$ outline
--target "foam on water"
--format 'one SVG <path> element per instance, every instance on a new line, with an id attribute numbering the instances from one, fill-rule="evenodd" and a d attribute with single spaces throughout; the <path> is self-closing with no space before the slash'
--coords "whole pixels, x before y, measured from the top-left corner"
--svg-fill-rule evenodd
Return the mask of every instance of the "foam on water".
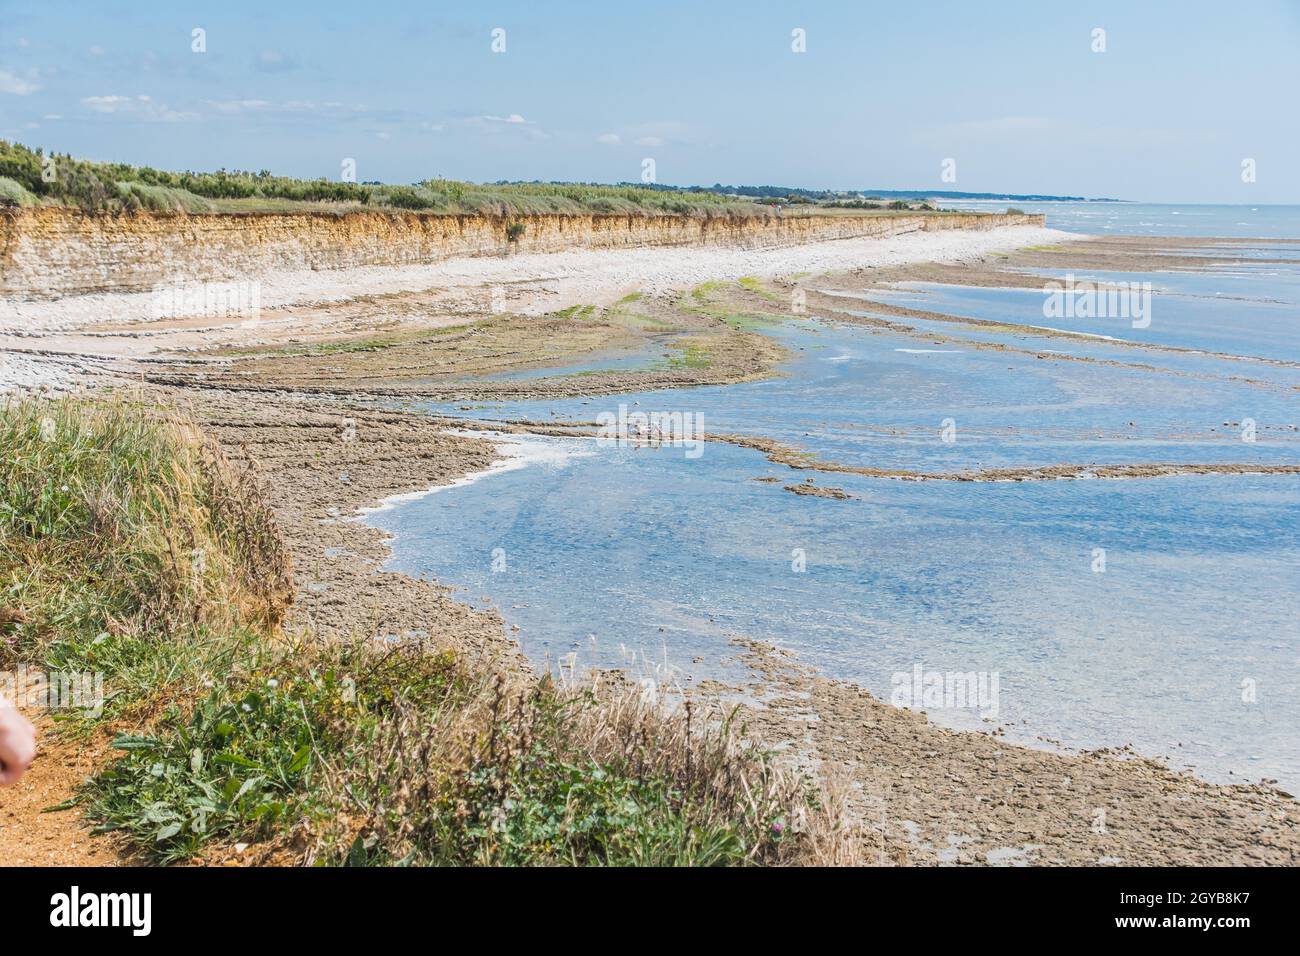
<path id="1" fill-rule="evenodd" d="M 463 488 L 489 477 L 536 465 L 554 470 L 566 467 L 573 459 L 589 455 L 593 452 L 586 447 L 592 440 L 575 439 L 555 441 L 498 432 L 449 429 L 450 434 L 487 438 L 494 441 L 499 458 L 486 468 L 446 483 L 433 485 L 423 490 L 389 496 L 373 506 L 358 509 L 357 516 L 363 518 L 394 509 L 400 505 L 421 499 L 437 493 Z"/>

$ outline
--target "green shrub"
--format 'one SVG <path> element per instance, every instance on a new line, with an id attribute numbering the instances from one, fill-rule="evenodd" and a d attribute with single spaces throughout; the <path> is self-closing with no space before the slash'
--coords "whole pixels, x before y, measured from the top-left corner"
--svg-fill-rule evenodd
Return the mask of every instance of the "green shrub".
<path id="1" fill-rule="evenodd" d="M 446 205 L 447 199 L 421 187 L 408 186 L 385 186 L 371 194 L 370 202 L 375 205 L 383 205 L 412 210 L 430 210 Z"/>
<path id="2" fill-rule="evenodd" d="M 309 696 L 264 685 L 232 700 L 226 687 L 216 690 L 198 704 L 187 724 L 178 709 L 170 709 L 150 736 L 118 735 L 113 746 L 126 755 L 108 766 L 91 784 L 90 816 L 100 821 L 99 831 L 123 830 L 156 861 L 166 863 L 191 858 L 205 842 L 216 837 L 253 839 L 270 835 L 277 824 L 301 816 L 317 744 L 307 706 L 317 702 Z"/>
<path id="3" fill-rule="evenodd" d="M 145 166 L 77 160 L 66 154 L 53 156 L 55 177 L 48 183 L 42 175 L 45 153 L 0 139 L 0 177 L 10 178 L 33 195 L 92 211 L 127 209 L 206 211 L 212 209 L 191 197 L 215 201 L 218 211 L 222 202 L 237 203 L 236 208 L 278 208 L 285 202 L 356 204 L 379 208 L 511 216 L 553 213 L 602 213 L 636 215 L 744 215 L 763 211 L 756 203 L 704 190 L 626 184 L 608 185 L 581 183 L 515 183 L 475 184 L 440 178 L 429 178 L 416 185 L 390 185 L 275 176 L 268 171 L 169 172 Z"/>
<path id="4" fill-rule="evenodd" d="M 153 185 L 137 182 L 117 183 L 119 192 L 124 204 L 129 208 L 140 208 L 153 212 L 167 213 L 172 212 L 199 213 L 211 212 L 214 208 L 210 202 L 184 189 Z"/>
<path id="5" fill-rule="evenodd" d="M 22 207 L 35 205 L 40 201 L 18 182 L 5 176 L 0 176 L 0 206 Z"/>

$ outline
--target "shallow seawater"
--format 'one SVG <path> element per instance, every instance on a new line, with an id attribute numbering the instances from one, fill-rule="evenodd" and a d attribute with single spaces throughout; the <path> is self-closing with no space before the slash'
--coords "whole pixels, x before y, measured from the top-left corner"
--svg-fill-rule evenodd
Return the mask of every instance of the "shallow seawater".
<path id="1" fill-rule="evenodd" d="M 998 675 L 997 709 L 988 715 L 1020 741 L 1044 738 L 1079 747 L 1128 744 L 1221 779 L 1269 777 L 1300 784 L 1300 701 L 1294 688 L 1300 636 L 1293 608 L 1300 579 L 1300 478 L 1250 476 L 1017 483 L 902 482 L 843 475 L 817 475 L 857 497 L 838 501 L 791 494 L 782 486 L 800 479 L 753 451 L 713 442 L 694 460 L 679 448 L 626 448 L 593 439 L 527 439 L 526 444 L 547 448 L 550 460 L 408 502 L 372 516 L 372 522 L 395 532 L 393 568 L 462 584 L 471 603 L 491 595 L 533 659 L 557 661 L 574 652 L 584 664 L 622 666 L 634 661 L 668 662 L 679 677 L 725 676 L 730 634 L 772 640 L 833 676 L 854 680 L 888 700 L 897 674 L 914 670 Z M 985 726 L 979 708 L 928 708 L 935 719 L 958 726 Z"/>
<path id="2" fill-rule="evenodd" d="M 883 698 L 921 706 L 938 722 L 968 728 L 1003 726 L 1012 740 L 1090 747 L 1126 745 L 1217 780 L 1277 779 L 1291 791 L 1300 785 L 1300 622 L 1300 475 L 1225 475 L 1025 482 L 900 481 L 787 468 L 752 450 L 713 440 L 696 447 L 630 447 L 606 440 L 507 437 L 516 466 L 376 512 L 368 520 L 395 533 L 393 567 L 459 586 L 470 604 L 490 597 L 540 667 L 574 656 L 583 665 L 627 666 L 640 677 L 689 680 L 740 675 L 733 635 L 770 640 L 833 677 L 854 680 Z M 767 328 L 791 353 L 779 377 L 760 382 L 582 399 L 429 406 L 442 416 L 591 422 L 617 410 L 691 413 L 707 435 L 731 432 L 779 439 L 824 459 L 854 465 L 941 473 L 991 467 L 1158 462 L 1300 464 L 1296 369 L 1295 287 L 1289 278 L 1232 290 L 1232 303 L 1214 302 L 1211 278 L 1170 276 L 1153 324 L 1167 318 L 1178 348 L 1207 348 L 1277 360 L 1251 361 L 909 319 L 914 335 L 806 318 Z M 899 295 L 930 300 L 928 307 L 1029 324 L 1042 293 L 1022 301 L 1005 291 L 936 287 Z M 915 675 L 960 681 L 967 674 L 978 694 L 908 700 Z M 853 496 L 837 501 L 784 490 L 809 478 Z"/>
<path id="3" fill-rule="evenodd" d="M 1292 302 L 1267 299 L 1218 299 L 1211 294 L 1153 294 L 1137 315 L 1085 316 L 1067 313 L 1063 298 L 1050 303 L 1042 289 L 982 288 L 911 282 L 893 290 L 873 291 L 870 297 L 885 303 L 948 314 L 1178 348 L 1217 352 L 1237 356 L 1293 361 L 1300 355 L 1300 306 Z M 1133 273 L 1122 281 L 1150 281 L 1153 276 Z M 1283 294 L 1295 295 L 1295 286 L 1290 284 Z M 1096 276 L 1120 274 L 1091 273 Z"/>
<path id="4" fill-rule="evenodd" d="M 1244 205 L 1077 202 L 1045 202 L 941 201 L 942 208 L 1000 212 L 1013 207 L 1028 213 L 1045 214 L 1047 227 L 1093 235 L 1107 234 L 1182 237 L 1280 238 L 1294 239 L 1300 236 L 1300 205 Z M 1291 246 L 1293 257 L 1300 249 Z"/>
<path id="5" fill-rule="evenodd" d="M 613 397 L 483 403 L 465 411 L 446 405 L 430 406 L 439 413 L 483 420 L 520 419 L 595 422 L 601 414 L 616 415 L 621 404 L 634 411 L 682 412 L 702 421 L 705 434 L 738 433 L 782 440 L 827 460 L 857 466 L 945 472 L 997 467 L 1158 462 L 1300 463 L 1300 413 L 1293 390 L 1105 365 L 1040 359 L 1036 354 L 987 351 L 849 325 L 801 319 L 769 331 L 793 353 L 780 378 L 728 386 L 636 393 Z M 1255 442 L 1243 442 L 1241 424 L 1246 418 L 1256 422 Z M 1269 377 L 1272 368 L 1250 368 L 1251 375 Z"/>

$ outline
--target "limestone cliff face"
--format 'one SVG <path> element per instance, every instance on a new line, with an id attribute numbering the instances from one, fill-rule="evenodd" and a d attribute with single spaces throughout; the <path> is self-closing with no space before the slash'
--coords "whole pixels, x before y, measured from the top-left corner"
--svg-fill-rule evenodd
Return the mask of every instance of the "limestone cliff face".
<path id="1" fill-rule="evenodd" d="M 337 269 L 361 266 L 427 263 L 450 257 L 557 251 L 570 248 L 609 248 L 683 245 L 770 246 L 811 241 L 949 229 L 988 229 L 1005 225 L 1043 225 L 1043 217 L 1031 215 L 865 216 L 713 216 L 707 217 L 549 214 L 524 216 L 410 214 L 379 212 L 289 214 L 121 215 L 87 214 L 64 208 L 6 210 L 0 216 L 0 294 L 12 298 L 48 298 L 90 292 L 147 290 L 161 282 L 233 279 L 281 269 Z M 525 227 L 515 243 L 507 242 L 507 229 L 515 223 Z"/>

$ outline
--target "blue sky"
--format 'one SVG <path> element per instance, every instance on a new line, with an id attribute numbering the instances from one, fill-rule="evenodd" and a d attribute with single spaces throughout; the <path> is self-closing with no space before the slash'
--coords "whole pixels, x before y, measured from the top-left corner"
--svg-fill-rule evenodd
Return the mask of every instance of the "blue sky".
<path id="1" fill-rule="evenodd" d="M 194 169 L 239 168 L 338 178 L 343 157 L 356 159 L 358 179 L 408 182 L 439 175 L 465 179 L 638 180 L 643 158 L 654 158 L 659 182 L 681 184 L 733 183 L 1054 193 L 1169 201 L 1300 202 L 1300 4 L 1292 0 L 1242 0 L 1234 3 L 854 2 L 452 3 L 355 2 L 91 3 L 0 0 L 0 137 L 90 158 Z M 791 51 L 793 29 L 806 30 L 806 53 Z M 941 182 L 942 162 L 955 159 L 956 183 Z M 191 52 L 195 27 L 205 30 L 206 53 Z M 491 52 L 494 28 L 505 29 L 506 51 Z M 1255 160 L 1256 182 L 1242 182 L 1242 160 Z M 1105 53 L 1093 52 L 1095 28 L 1105 29 Z"/>

